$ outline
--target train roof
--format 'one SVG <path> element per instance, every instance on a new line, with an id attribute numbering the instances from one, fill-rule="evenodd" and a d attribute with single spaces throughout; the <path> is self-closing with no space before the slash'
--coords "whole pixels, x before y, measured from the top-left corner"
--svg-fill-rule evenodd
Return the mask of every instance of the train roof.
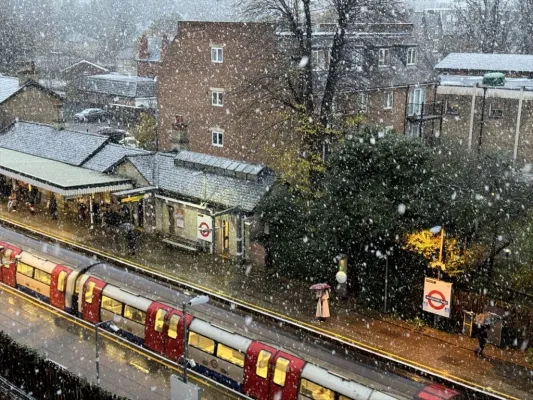
<path id="1" fill-rule="evenodd" d="M 325 369 L 308 363 L 304 366 L 301 377 L 314 383 L 334 391 L 351 399 L 360 400 L 396 400 L 398 397 L 384 393 L 334 374 L 331 373 Z"/>
<path id="2" fill-rule="evenodd" d="M 191 323 L 189 327 L 190 330 L 212 339 L 218 342 L 238 350 L 243 353 L 245 353 L 252 342 L 253 341 L 235 333 L 226 331 L 207 322 L 195 318 Z"/>
<path id="3" fill-rule="evenodd" d="M 127 305 L 129 305 L 139 310 L 146 312 L 153 301 L 136 294 L 128 292 L 109 284 L 104 287 L 103 291 L 103 295 L 110 297 Z"/>
<path id="4" fill-rule="evenodd" d="M 51 274 L 58 264 L 58 263 L 42 258 L 38 257 L 27 252 L 22 252 L 21 257 L 21 262 L 37 268 L 47 273 Z"/>

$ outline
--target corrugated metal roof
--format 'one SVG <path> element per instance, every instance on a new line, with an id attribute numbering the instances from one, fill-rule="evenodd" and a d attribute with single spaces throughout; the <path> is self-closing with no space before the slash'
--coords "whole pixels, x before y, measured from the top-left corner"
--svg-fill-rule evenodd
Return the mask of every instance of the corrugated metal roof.
<path id="1" fill-rule="evenodd" d="M 258 175 L 265 167 L 264 165 L 248 163 L 210 155 L 188 151 L 181 151 L 175 156 L 176 165 L 184 165 L 184 163 L 192 163 L 197 169 L 210 168 L 215 168 L 220 170 L 223 172 L 224 170 L 240 172 L 245 172 L 250 175 Z"/>
<path id="2" fill-rule="evenodd" d="M 129 179 L 105 174 L 60 162 L 27 154 L 20 152 L 3 148 L 0 148 L 0 174 L 12 177 L 65 196 L 87 194 L 108 191 L 125 190 L 133 187 Z"/>
<path id="3" fill-rule="evenodd" d="M 81 165 L 86 159 L 94 153 L 110 139 L 106 136 L 76 131 L 64 130 L 59 130 L 54 127 L 42 124 L 23 121 L 20 121 L 15 123 L 0 134 L 0 147 L 22 152 L 36 156 L 58 161 L 77 166 Z"/>
<path id="4" fill-rule="evenodd" d="M 477 70 L 482 71 L 515 72 L 533 72 L 533 55 L 511 54 L 493 54 L 471 53 L 451 53 L 436 65 L 435 69 Z"/>
<path id="5" fill-rule="evenodd" d="M 103 75 L 94 75 L 85 77 L 84 90 L 107 94 L 110 95 L 134 98 L 141 97 L 155 97 L 155 81 L 152 79 L 129 75 L 109 74 L 105 74 Z"/>
<path id="6" fill-rule="evenodd" d="M 0 103 L 2 103 L 8 98 L 18 91 L 21 87 L 18 78 L 9 77 L 5 76 L 0 76 Z"/>

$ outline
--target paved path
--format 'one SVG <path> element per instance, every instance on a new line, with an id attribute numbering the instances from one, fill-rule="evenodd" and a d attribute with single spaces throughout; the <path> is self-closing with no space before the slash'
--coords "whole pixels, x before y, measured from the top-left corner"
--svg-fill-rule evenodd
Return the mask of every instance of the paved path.
<path id="1" fill-rule="evenodd" d="M 18 342 L 33 348 L 45 357 L 63 366 L 71 372 L 96 383 L 94 330 L 70 321 L 34 301 L 30 302 L 0 285 L 0 329 Z M 129 349 L 100 336 L 100 366 L 101 386 L 113 393 L 130 399 L 149 400 L 164 400 L 170 398 L 169 389 L 170 375 L 176 372 L 151 360 L 133 350 Z M 203 398 L 210 400 L 225 398 L 218 392 L 208 388 Z"/>
<path id="2" fill-rule="evenodd" d="M 86 226 L 79 227 L 75 223 L 51 221 L 43 215 L 28 216 L 23 212 L 9 214 L 0 210 L 0 216 L 14 219 L 51 235 L 80 243 L 169 273 L 177 278 L 197 284 L 252 304 L 293 318 L 307 324 L 314 324 L 317 329 L 339 335 L 376 349 L 381 352 L 430 370 L 436 370 L 455 379 L 474 383 L 502 394 L 507 398 L 524 399 L 533 398 L 533 367 L 526 362 L 523 352 L 516 350 L 505 350 L 487 346 L 485 359 L 479 359 L 473 356 L 473 349 L 477 346 L 474 339 L 426 328 L 423 332 L 418 332 L 406 323 L 392 319 L 388 316 L 358 308 L 353 302 L 331 302 L 332 317 L 326 323 L 317 323 L 313 321 L 315 302 L 312 294 L 308 289 L 309 283 L 285 280 L 268 274 L 263 270 L 252 266 L 241 267 L 205 254 L 193 255 L 170 248 L 159 242 L 153 236 L 141 235 L 136 256 L 128 257 L 122 253 L 123 243 L 99 228 L 94 234 L 89 234 Z"/>

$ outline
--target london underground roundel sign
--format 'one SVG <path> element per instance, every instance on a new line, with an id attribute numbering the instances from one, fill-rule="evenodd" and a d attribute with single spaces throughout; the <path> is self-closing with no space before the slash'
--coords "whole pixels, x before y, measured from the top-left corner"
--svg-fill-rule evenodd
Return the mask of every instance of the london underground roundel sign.
<path id="1" fill-rule="evenodd" d="M 450 317 L 451 305 L 452 285 L 451 283 L 431 278 L 425 278 L 423 305 L 423 310 L 432 313 L 449 318 Z"/>

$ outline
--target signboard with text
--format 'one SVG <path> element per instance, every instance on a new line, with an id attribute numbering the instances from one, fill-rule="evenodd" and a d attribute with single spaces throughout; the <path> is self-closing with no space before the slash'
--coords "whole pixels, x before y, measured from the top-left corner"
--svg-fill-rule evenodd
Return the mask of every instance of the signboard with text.
<path id="1" fill-rule="evenodd" d="M 198 214 L 197 221 L 197 238 L 208 242 L 212 242 L 212 217 L 206 215 Z"/>
<path id="2" fill-rule="evenodd" d="M 176 227 L 179 228 L 184 228 L 184 210 L 179 208 L 176 208 L 175 213 L 176 223 Z"/>
<path id="3" fill-rule="evenodd" d="M 426 277 L 424 287 L 423 306 L 423 310 L 441 316 L 448 318 L 450 317 L 451 305 L 452 283 L 447 282 L 440 280 Z"/>

